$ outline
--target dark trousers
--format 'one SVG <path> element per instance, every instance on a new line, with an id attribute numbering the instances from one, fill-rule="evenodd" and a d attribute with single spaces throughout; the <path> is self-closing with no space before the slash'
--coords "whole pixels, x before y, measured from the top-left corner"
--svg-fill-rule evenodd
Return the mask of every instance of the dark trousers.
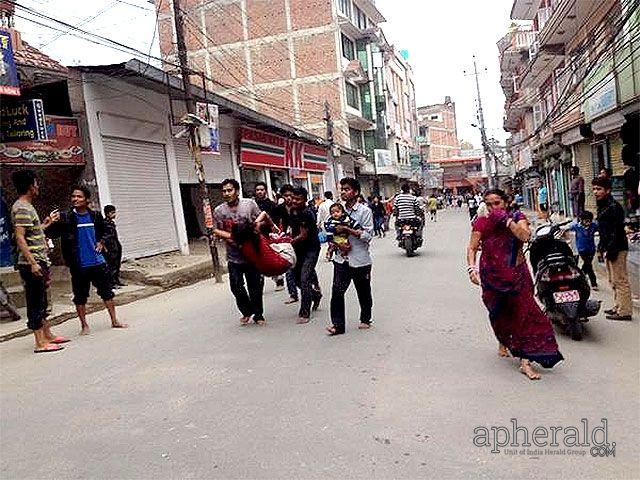
<path id="1" fill-rule="evenodd" d="M 581 267 L 582 271 L 588 276 L 590 280 L 591 286 L 597 286 L 597 281 L 596 276 L 592 264 L 595 254 L 591 252 L 579 252 L 580 257 L 583 263 Z"/>
<path id="2" fill-rule="evenodd" d="M 293 270 L 297 286 L 301 289 L 301 299 L 299 313 L 299 317 L 306 318 L 310 317 L 312 302 L 321 293 L 315 288 L 318 284 L 318 277 L 315 269 L 319 255 L 319 249 L 305 252 L 296 252 L 297 258 L 297 263 Z"/>
<path id="3" fill-rule="evenodd" d="M 86 305 L 89 297 L 91 284 L 95 287 L 98 295 L 103 301 L 107 301 L 113 299 L 114 295 L 111 282 L 111 277 L 107 265 L 102 264 L 88 267 L 75 267 L 70 269 L 73 297 L 73 303 L 76 305 Z"/>
<path id="4" fill-rule="evenodd" d="M 111 255 L 106 255 L 105 258 L 106 259 L 109 272 L 111 278 L 111 282 L 113 286 L 120 284 L 120 271 L 122 259 L 122 251 L 123 250 L 119 249 Z"/>
<path id="5" fill-rule="evenodd" d="M 256 269 L 252 264 L 241 264 L 229 262 L 228 266 L 230 286 L 232 292 L 236 300 L 237 306 L 243 316 L 246 317 L 254 316 L 254 320 L 259 320 L 263 319 L 263 298 L 264 278 Z M 245 278 L 246 280 L 247 288 L 245 288 Z"/>
<path id="6" fill-rule="evenodd" d="M 291 298 L 298 299 L 298 294 L 294 271 L 293 268 L 287 272 L 285 277 L 287 289 L 289 294 Z"/>
<path id="7" fill-rule="evenodd" d="M 49 282 L 49 268 L 43 263 L 41 263 L 42 272 L 42 276 L 37 276 L 32 273 L 30 265 L 18 265 L 18 269 L 24 285 L 25 297 L 27 305 L 27 328 L 34 330 L 40 330 L 43 326 L 43 321 L 46 320 L 48 303 L 47 296 L 47 286 Z"/>
<path id="8" fill-rule="evenodd" d="M 572 212 L 574 217 L 579 217 L 584 210 L 585 200 L 585 193 L 579 194 L 573 194 L 571 197 L 571 202 Z"/>
<path id="9" fill-rule="evenodd" d="M 356 268 L 349 265 L 348 262 L 340 263 L 334 262 L 334 273 L 332 289 L 331 306 L 330 305 L 332 323 L 338 333 L 344 333 L 345 329 L 345 294 L 350 285 L 351 281 L 353 281 L 361 308 L 360 317 L 360 322 L 368 325 L 371 321 L 373 301 L 371 290 L 371 265 Z"/>

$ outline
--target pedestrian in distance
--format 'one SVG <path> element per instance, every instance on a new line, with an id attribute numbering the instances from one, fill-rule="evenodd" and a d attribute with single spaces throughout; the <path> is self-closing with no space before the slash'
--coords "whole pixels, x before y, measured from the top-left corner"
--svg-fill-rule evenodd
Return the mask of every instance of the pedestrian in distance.
<path id="1" fill-rule="evenodd" d="M 575 218 L 579 218 L 584 210 L 585 200 L 585 184 L 584 179 L 580 174 L 580 168 L 574 165 L 571 169 L 571 176 L 572 178 L 570 186 L 570 196 L 572 212 Z"/>
<path id="2" fill-rule="evenodd" d="M 476 217 L 478 212 L 479 204 L 475 196 L 473 195 L 469 195 L 467 202 L 468 209 L 470 220 L 473 221 Z"/>
<path id="3" fill-rule="evenodd" d="M 345 311 L 345 294 L 353 280 L 360 306 L 360 322 L 359 329 L 369 329 L 371 325 L 373 301 L 371 290 L 371 281 L 372 261 L 369 250 L 373 229 L 373 216 L 370 208 L 357 201 L 361 190 L 359 182 L 353 178 L 344 178 L 340 181 L 341 197 L 345 210 L 352 220 L 360 225 L 361 229 L 355 229 L 345 226 L 338 226 L 335 230 L 339 233 L 348 233 L 351 248 L 345 256 L 334 252 L 333 257 L 334 270 L 331 303 L 331 317 L 332 325 L 326 329 L 329 336 L 341 335 L 345 333 L 346 316 Z"/>
<path id="4" fill-rule="evenodd" d="M 379 196 L 374 196 L 370 207 L 372 211 L 374 224 L 374 235 L 383 238 L 385 234 L 384 228 L 386 211 L 385 206 L 382 202 Z"/>
<path id="5" fill-rule="evenodd" d="M 47 246 L 43 229 L 51 224 L 51 217 L 47 217 L 42 224 L 37 212 L 33 206 L 33 202 L 39 195 L 40 191 L 38 181 L 34 172 L 30 170 L 18 170 L 11 175 L 14 186 L 19 196 L 13 205 L 11 211 L 11 219 L 18 251 L 17 263 L 16 267 L 23 282 L 27 307 L 27 328 L 33 331 L 35 344 L 33 353 L 43 353 L 59 351 L 65 348 L 60 345 L 70 340 L 53 333 L 47 320 L 47 289 L 50 282 L 49 269 L 51 264 L 48 255 Z M 55 210 L 52 214 L 58 214 Z"/>
<path id="6" fill-rule="evenodd" d="M 538 180 L 538 215 L 541 220 L 545 221 L 549 219 L 548 189 L 544 184 L 542 180 Z"/>
<path id="7" fill-rule="evenodd" d="M 222 183 L 222 196 L 225 201 L 214 209 L 214 219 L 215 225 L 214 234 L 226 242 L 226 252 L 229 276 L 230 289 L 236 300 L 236 304 L 242 315 L 240 321 L 241 325 L 247 325 L 252 318 L 255 323 L 262 326 L 267 325 L 263 313 L 263 300 L 264 278 L 255 267 L 246 260 L 235 243 L 232 239 L 232 233 L 235 226 L 247 223 L 254 224 L 262 212 L 255 201 L 251 199 L 240 198 L 240 184 L 234 179 L 225 179 Z"/>
<path id="8" fill-rule="evenodd" d="M 509 198 L 502 190 L 494 189 L 486 191 L 484 198 L 489 212 L 487 216 L 479 217 L 474 222 L 467 253 L 467 271 L 471 283 L 482 286 L 482 299 L 489 313 L 490 322 L 499 344 L 498 353 L 500 357 L 514 356 L 520 358 L 520 371 L 531 380 L 540 380 L 540 375 L 530 362 L 536 362 L 546 368 L 551 368 L 563 359 L 557 345 L 550 320 L 542 311 L 534 299 L 534 286 L 523 252 L 523 244 L 530 239 L 530 231 L 527 219 L 521 212 L 511 212 L 507 210 Z M 476 265 L 476 257 L 481 244 L 482 250 L 479 271 Z"/>
<path id="9" fill-rule="evenodd" d="M 324 194 L 324 199 L 318 207 L 317 212 L 317 227 L 321 232 L 324 228 L 324 224 L 330 216 L 330 208 L 334 203 L 333 197 L 333 192 L 327 190 Z"/>
<path id="10" fill-rule="evenodd" d="M 71 196 L 71 208 L 61 212 L 55 212 L 51 214 L 51 225 L 44 230 L 49 238 L 60 238 L 63 258 L 70 271 L 73 295 L 73 300 L 81 325 L 81 336 L 91 333 L 86 318 L 86 305 L 89 297 L 91 285 L 95 286 L 98 296 L 102 299 L 110 317 L 112 328 L 127 328 L 128 324 L 123 324 L 117 319 L 111 277 L 104 254 L 106 250 L 104 242 L 105 228 L 105 222 L 100 212 L 92 210 L 89 206 L 91 195 L 89 190 L 83 186 L 78 186 L 73 189 Z"/>
<path id="11" fill-rule="evenodd" d="M 592 180 L 592 188 L 597 204 L 597 219 L 600 238 L 598 249 L 599 254 L 606 264 L 609 282 L 614 292 L 614 305 L 611 309 L 605 310 L 606 318 L 611 320 L 628 321 L 632 320 L 632 300 L 627 268 L 627 259 L 629 247 L 624 225 L 625 217 L 624 208 L 611 196 L 611 181 L 605 177 L 598 177 Z"/>
<path id="12" fill-rule="evenodd" d="M 113 288 L 119 288 L 126 285 L 120 280 L 120 274 L 122 258 L 122 246 L 119 240 L 115 219 L 117 214 L 115 206 L 107 204 L 104 208 L 104 230 L 103 242 L 105 249 L 104 255 L 106 260 Z"/>
<path id="13" fill-rule="evenodd" d="M 269 217 L 273 219 L 275 217 L 274 212 L 277 208 L 277 204 L 268 197 L 267 183 L 263 182 L 258 182 L 255 186 L 254 193 L 255 197 L 255 201 L 261 211 L 266 212 Z M 275 284 L 275 291 L 280 291 L 284 289 L 284 278 L 281 276 L 277 276 L 272 278 Z"/>
<path id="14" fill-rule="evenodd" d="M 576 245 L 579 256 L 583 261 L 581 269 L 590 280 L 592 289 L 598 291 L 597 279 L 592 264 L 596 253 L 595 234 L 598 230 L 598 224 L 594 220 L 594 216 L 592 212 L 588 211 L 583 211 L 580 215 L 578 220 L 571 223 L 567 230 L 575 232 L 576 238 Z"/>
<path id="15" fill-rule="evenodd" d="M 322 297 L 317 274 L 315 270 L 320 252 L 320 244 L 315 214 L 307 205 L 308 194 L 306 189 L 302 187 L 294 188 L 292 199 L 292 207 L 290 219 L 292 242 L 298 261 L 293 269 L 296 284 L 301 291 L 300 305 L 297 324 L 305 324 L 309 322 L 312 309 L 317 311 Z"/>
<path id="16" fill-rule="evenodd" d="M 433 222 L 437 222 L 437 218 L 438 202 L 437 198 L 432 194 L 429 198 L 427 202 L 427 206 L 430 216 L 430 220 Z"/>

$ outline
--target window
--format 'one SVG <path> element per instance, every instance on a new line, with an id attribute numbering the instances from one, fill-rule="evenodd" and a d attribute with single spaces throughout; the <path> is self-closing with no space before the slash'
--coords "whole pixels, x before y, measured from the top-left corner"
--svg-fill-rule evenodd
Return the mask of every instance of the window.
<path id="1" fill-rule="evenodd" d="M 349 18 L 351 18 L 351 0 L 338 0 L 338 3 L 339 9 L 342 13 L 343 14 Z"/>
<path id="2" fill-rule="evenodd" d="M 355 17 L 355 24 L 361 29 L 366 29 L 367 27 L 367 18 L 363 11 L 358 7 L 354 5 Z"/>
<path id="3" fill-rule="evenodd" d="M 537 130 L 538 129 L 542 122 L 542 106 L 540 102 L 539 102 L 533 106 L 533 125 L 535 130 Z"/>
<path id="4" fill-rule="evenodd" d="M 342 52 L 343 56 L 349 60 L 355 60 L 355 46 L 353 41 L 343 34 L 341 34 L 342 46 Z"/>
<path id="5" fill-rule="evenodd" d="M 360 109 L 359 104 L 359 95 L 357 87 L 349 83 L 345 83 L 346 87 L 346 97 L 347 105 L 353 108 L 358 110 Z"/>
<path id="6" fill-rule="evenodd" d="M 362 131 L 350 128 L 349 127 L 349 131 L 351 146 L 352 149 L 362 152 L 364 151 L 364 147 L 362 135 Z"/>

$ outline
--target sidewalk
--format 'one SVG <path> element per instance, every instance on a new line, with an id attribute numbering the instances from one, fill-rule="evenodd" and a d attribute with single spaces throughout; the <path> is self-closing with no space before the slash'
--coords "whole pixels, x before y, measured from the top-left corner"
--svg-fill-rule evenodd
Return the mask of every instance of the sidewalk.
<path id="1" fill-rule="evenodd" d="M 116 296 L 114 300 L 117 305 L 122 305 L 146 298 L 171 289 L 195 283 L 210 277 L 213 273 L 212 261 L 206 241 L 195 241 L 190 244 L 190 255 L 186 256 L 176 252 L 168 253 L 123 263 L 121 271 L 121 278 L 127 286 L 114 290 Z M 77 316 L 72 299 L 70 279 L 67 267 L 57 266 L 52 268 L 51 275 L 50 302 L 51 312 L 49 318 L 52 325 L 57 325 Z M 18 298 L 18 310 L 22 318 L 17 321 L 0 321 L 0 342 L 30 334 L 30 330 L 26 328 L 26 309 L 23 298 Z M 15 290 L 20 288 L 20 282 L 17 272 L 6 272 L 0 276 L 6 287 Z M 86 311 L 91 313 L 105 309 L 103 303 L 92 288 Z M 219 257 L 224 259 L 224 246 L 219 246 Z"/>

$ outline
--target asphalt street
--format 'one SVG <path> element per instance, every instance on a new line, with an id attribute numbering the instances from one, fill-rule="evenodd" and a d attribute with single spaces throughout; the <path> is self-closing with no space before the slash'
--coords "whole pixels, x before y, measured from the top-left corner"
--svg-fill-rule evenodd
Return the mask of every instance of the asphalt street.
<path id="1" fill-rule="evenodd" d="M 207 281 L 120 307 L 121 320 L 130 324 L 130 330 L 110 330 L 106 311 L 89 316 L 93 334 L 78 338 L 78 322 L 72 320 L 56 329 L 73 340 L 62 353 L 34 355 L 30 336 L 0 344 L 0 477 L 4 479 L 87 478 L 148 479 L 183 478 L 506 478 L 546 478 L 569 479 L 639 478 L 640 410 L 638 321 L 617 324 L 600 316 L 591 322 L 582 343 L 557 335 L 566 361 L 533 383 L 517 372 L 517 360 L 497 358 L 497 347 L 477 288 L 469 284 L 464 266 L 469 227 L 466 212 L 442 212 L 437 223 L 427 225 L 426 245 L 415 258 L 406 258 L 390 238 L 374 240 L 374 329 L 358 331 L 355 292 L 350 289 L 347 334 L 336 338 L 325 337 L 332 266 L 321 260 L 319 270 L 326 297 L 309 325 L 295 325 L 297 306 L 285 306 L 286 292 L 273 292 L 273 282 L 267 281 L 266 300 L 267 327 L 241 326 L 228 286 Z M 581 419 L 587 419 L 590 428 L 601 423 L 606 418 L 608 443 L 615 443 L 615 457 L 592 457 L 589 447 L 535 451 L 536 446 L 491 454 L 491 447 L 476 447 L 473 442 L 475 427 L 511 427 L 511 419 L 529 429 L 556 426 L 582 428 Z M 599 295 L 606 301 L 611 294 L 604 289 Z"/>

